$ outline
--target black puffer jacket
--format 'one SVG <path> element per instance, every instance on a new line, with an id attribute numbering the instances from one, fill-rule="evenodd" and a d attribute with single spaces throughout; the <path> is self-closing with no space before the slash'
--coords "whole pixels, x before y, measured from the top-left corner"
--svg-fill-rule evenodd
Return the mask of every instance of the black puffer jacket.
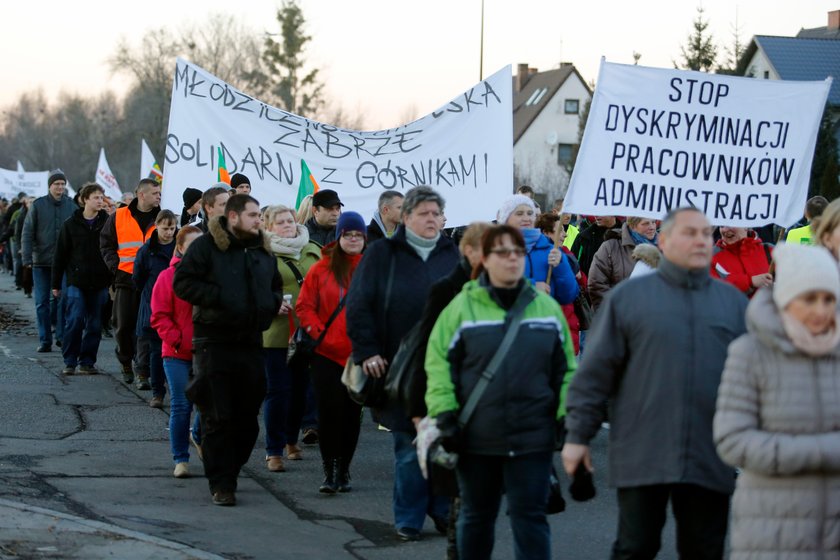
<path id="1" fill-rule="evenodd" d="M 252 240 L 239 240 L 228 230 L 226 218 L 213 218 L 208 224 L 209 232 L 194 241 L 176 269 L 173 286 L 176 295 L 194 306 L 193 317 L 195 339 L 205 339 L 211 342 L 241 343 L 262 345 L 261 332 L 269 327 L 282 302 L 283 286 L 281 277 L 265 236 L 262 232 Z"/>
<path id="2" fill-rule="evenodd" d="M 308 229 L 311 241 L 322 247 L 327 245 L 336 239 L 336 226 L 321 226 L 313 217 L 306 221 L 305 225 Z"/>
<path id="3" fill-rule="evenodd" d="M 108 288 L 112 280 L 112 276 L 100 253 L 100 233 L 108 217 L 104 210 L 100 210 L 91 225 L 83 216 L 83 209 L 76 210 L 70 218 L 65 221 L 59 234 L 53 259 L 51 275 L 51 285 L 53 289 L 61 289 L 62 275 L 67 274 L 67 284 L 85 290 Z"/>
<path id="4" fill-rule="evenodd" d="M 459 258 L 458 249 L 447 236 L 441 235 L 435 247 L 425 262 L 407 242 L 404 226 L 400 226 L 392 237 L 380 240 L 368 247 L 353 277 L 347 300 L 347 330 L 353 349 L 352 357 L 357 364 L 374 355 L 380 355 L 390 362 L 396 352 L 403 337 L 420 319 L 432 284 L 449 274 L 457 265 Z M 395 403 L 390 403 L 385 408 L 374 410 L 374 416 L 378 422 L 393 430 L 413 432 L 414 428 L 404 408 Z M 395 259 L 394 274 L 387 312 L 385 302 L 391 259 Z"/>

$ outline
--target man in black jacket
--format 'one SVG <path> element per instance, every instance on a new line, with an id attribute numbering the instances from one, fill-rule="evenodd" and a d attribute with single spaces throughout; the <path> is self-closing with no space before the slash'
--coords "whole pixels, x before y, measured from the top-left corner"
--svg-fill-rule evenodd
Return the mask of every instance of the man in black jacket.
<path id="1" fill-rule="evenodd" d="M 580 265 L 580 270 L 588 273 L 595 254 L 604 241 L 605 235 L 609 230 L 616 230 L 620 231 L 622 223 L 614 216 L 597 216 L 593 224 L 582 230 L 575 240 L 570 250 L 577 258 Z"/>
<path id="2" fill-rule="evenodd" d="M 193 305 L 195 379 L 189 395 L 200 410 L 203 460 L 214 505 L 235 506 L 235 493 L 239 471 L 249 458 L 259 432 L 258 415 L 265 393 L 265 383 L 262 354 L 262 331 L 268 328 L 275 315 L 288 313 L 289 307 L 283 303 L 283 285 L 276 261 L 260 228 L 259 203 L 249 195 L 236 194 L 227 201 L 224 216 L 208 222 L 209 234 L 195 240 L 177 268 L 173 285 L 176 295 Z"/>
<path id="3" fill-rule="evenodd" d="M 79 193 L 79 200 L 83 207 L 77 210 L 63 225 L 59 235 L 52 265 L 52 292 L 55 297 L 61 297 L 62 279 L 66 273 L 66 290 L 64 295 L 66 302 L 64 339 L 62 349 L 65 366 L 62 373 L 66 375 L 73 375 L 78 364 L 81 374 L 98 374 L 95 364 L 101 337 L 101 310 L 107 298 L 112 276 L 100 254 L 100 233 L 109 215 L 102 208 L 104 204 L 104 189 L 96 183 L 90 183 L 83 186 Z"/>
<path id="4" fill-rule="evenodd" d="M 368 245 L 375 241 L 385 237 L 389 238 L 393 236 L 401 220 L 401 213 L 404 196 L 402 193 L 393 190 L 383 191 L 378 200 L 377 209 L 367 227 L 367 241 Z"/>
<path id="5" fill-rule="evenodd" d="M 306 221 L 305 225 L 309 232 L 311 241 L 322 247 L 335 240 L 336 236 L 336 224 L 341 213 L 341 209 L 344 205 L 340 200 L 336 191 L 327 189 L 317 191 L 312 198 L 313 217 Z"/>

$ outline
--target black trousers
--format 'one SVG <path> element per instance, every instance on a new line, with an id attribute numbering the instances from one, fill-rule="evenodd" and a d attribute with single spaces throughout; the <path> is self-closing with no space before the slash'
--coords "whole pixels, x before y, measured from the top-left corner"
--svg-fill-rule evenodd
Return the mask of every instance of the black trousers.
<path id="1" fill-rule="evenodd" d="M 258 416 L 266 391 L 264 367 L 260 345 L 247 346 L 231 343 L 196 342 L 194 346 L 194 365 L 195 379 L 187 393 L 199 409 L 200 414 L 203 461 L 211 492 L 220 491 L 235 491 L 239 472 L 249 459 L 259 432 Z"/>
<path id="2" fill-rule="evenodd" d="M 316 354 L 311 363 L 311 374 L 314 391 L 319 412 L 319 445 L 323 461 L 341 459 L 348 467 L 355 452 L 359 438 L 362 414 L 362 407 L 349 398 L 346 388 L 341 382 L 341 377 L 344 367 L 331 360 Z"/>
<path id="3" fill-rule="evenodd" d="M 114 337 L 117 357 L 121 365 L 130 366 L 135 355 L 136 347 L 136 330 L 137 318 L 140 302 L 140 293 L 134 288 L 116 285 L 113 304 L 113 313 Z"/>
<path id="4" fill-rule="evenodd" d="M 655 558 L 661 546 L 661 532 L 666 520 L 667 506 L 670 500 L 676 522 L 678 554 L 681 560 L 722 560 L 724 556 L 724 546 L 727 529 L 730 503 L 730 495 L 689 484 L 671 484 L 618 489 L 619 516 L 618 535 L 613 547 L 611 560 L 646 560 Z"/>

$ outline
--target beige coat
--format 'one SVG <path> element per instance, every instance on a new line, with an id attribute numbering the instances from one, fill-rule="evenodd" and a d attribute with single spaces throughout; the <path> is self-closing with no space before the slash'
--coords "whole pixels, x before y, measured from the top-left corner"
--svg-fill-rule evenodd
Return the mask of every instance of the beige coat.
<path id="1" fill-rule="evenodd" d="M 840 346 L 822 358 L 812 358 L 795 349 L 784 331 L 769 288 L 758 292 L 747 309 L 748 333 L 731 343 L 719 391 L 714 424 L 714 435 L 718 453 L 725 462 L 741 469 L 734 494 L 731 538 L 732 560 L 810 559 L 840 560 Z"/>
<path id="2" fill-rule="evenodd" d="M 593 307 L 597 308 L 602 302 L 608 291 L 622 281 L 628 278 L 634 269 L 635 261 L 631 258 L 636 245 L 629 231 L 629 227 L 626 223 L 622 225 L 620 238 L 607 238 L 595 254 L 588 275 L 588 288 Z M 613 234 L 608 232 L 608 236 Z"/>

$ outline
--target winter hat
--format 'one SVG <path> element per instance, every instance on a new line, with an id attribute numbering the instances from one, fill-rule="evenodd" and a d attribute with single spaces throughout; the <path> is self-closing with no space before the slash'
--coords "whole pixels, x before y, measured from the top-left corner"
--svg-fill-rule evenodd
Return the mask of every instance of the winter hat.
<path id="1" fill-rule="evenodd" d="M 188 209 L 192 207 L 195 203 L 201 199 L 203 193 L 199 189 L 187 187 L 184 191 L 182 196 L 184 207 Z"/>
<path id="2" fill-rule="evenodd" d="M 66 177 L 62 172 L 58 171 L 49 176 L 48 181 L 48 187 L 54 183 L 55 182 L 61 180 L 66 182 Z"/>
<path id="3" fill-rule="evenodd" d="M 497 222 L 501 225 L 506 224 L 507 220 L 517 207 L 523 205 L 529 206 L 536 214 L 536 207 L 534 201 L 525 195 L 517 194 L 506 200 L 502 205 L 497 214 Z"/>
<path id="4" fill-rule="evenodd" d="M 840 299 L 840 272 L 836 263 L 829 252 L 824 247 L 793 244 L 784 244 L 778 246 L 773 253 L 773 258 L 776 263 L 776 273 L 773 291 L 773 298 L 778 308 L 782 310 L 795 298 L 807 292 L 819 290 L 830 292 Z"/>
<path id="5" fill-rule="evenodd" d="M 251 185 L 251 183 L 247 176 L 240 173 L 236 173 L 230 177 L 230 187 L 234 189 L 240 185 L 245 184 Z"/>
<path id="6" fill-rule="evenodd" d="M 336 234 L 340 235 L 347 231 L 357 231 L 366 235 L 367 230 L 365 222 L 361 215 L 352 211 L 348 211 L 341 214 L 336 225 Z"/>

